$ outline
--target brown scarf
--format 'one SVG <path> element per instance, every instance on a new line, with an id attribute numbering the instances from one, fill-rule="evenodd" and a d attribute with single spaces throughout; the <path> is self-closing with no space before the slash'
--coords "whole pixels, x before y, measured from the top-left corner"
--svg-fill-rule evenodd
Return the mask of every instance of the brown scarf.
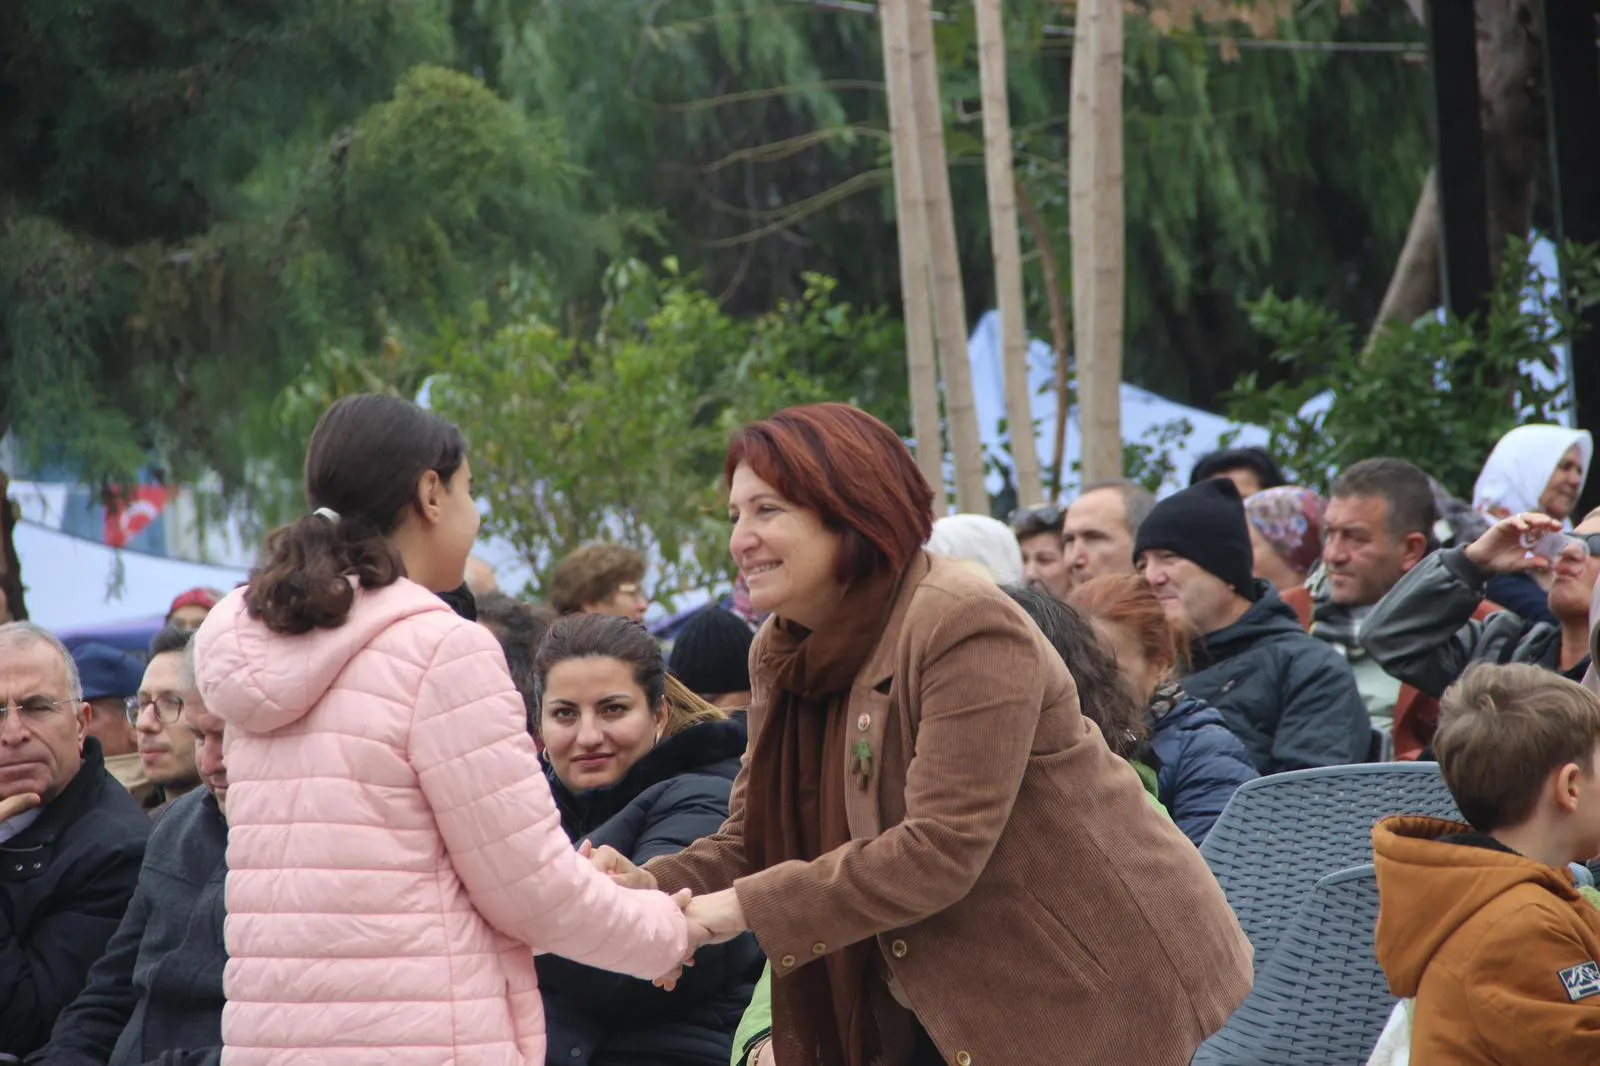
<path id="1" fill-rule="evenodd" d="M 810 861 L 850 842 L 845 802 L 847 788 L 857 787 L 847 769 L 851 737 L 847 722 L 850 686 L 882 636 L 902 574 L 883 572 L 851 586 L 828 622 L 812 632 L 780 617 L 775 620 L 758 670 L 770 679 L 772 696 L 767 718 L 754 750 L 749 773 L 745 843 L 752 868 L 763 869 L 789 860 Z M 869 939 L 835 952 L 773 983 L 774 1031 L 795 1033 L 815 1050 L 807 1060 L 826 1066 L 865 1066 L 900 1035 L 880 1033 L 874 1017 L 874 942 Z"/>

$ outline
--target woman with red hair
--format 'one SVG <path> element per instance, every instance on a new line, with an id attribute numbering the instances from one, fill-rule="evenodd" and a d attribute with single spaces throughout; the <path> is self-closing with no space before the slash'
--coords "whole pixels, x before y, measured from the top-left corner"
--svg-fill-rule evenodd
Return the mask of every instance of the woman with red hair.
<path id="1" fill-rule="evenodd" d="M 848 1066 L 1039 1062 L 1179 1066 L 1225 1021 L 1251 987 L 1251 951 L 1216 882 L 1191 844 L 1147 801 L 1137 775 L 1082 718 L 1072 676 L 1036 627 L 993 581 L 920 549 L 931 533 L 933 495 L 902 441 L 881 421 L 844 404 L 789 409 L 740 431 L 726 461 L 733 552 L 757 610 L 772 613 L 751 651 L 750 762 L 733 789 L 729 819 L 718 833 L 636 871 L 613 852 L 597 853 L 596 863 L 626 883 L 695 891 L 688 916 L 720 940 L 752 930 L 772 963 L 773 1046 L 779 1062 Z"/>
<path id="2" fill-rule="evenodd" d="M 1189 633 L 1171 620 L 1149 583 L 1139 574 L 1120 574 L 1096 577 L 1073 589 L 1068 602 L 1090 618 L 1148 709 L 1151 754 L 1156 763 L 1158 798 L 1187 836 L 1199 846 L 1238 787 L 1259 775 L 1242 741 L 1227 728 L 1218 710 L 1184 692 L 1177 678 L 1177 666 L 1188 658 Z"/>

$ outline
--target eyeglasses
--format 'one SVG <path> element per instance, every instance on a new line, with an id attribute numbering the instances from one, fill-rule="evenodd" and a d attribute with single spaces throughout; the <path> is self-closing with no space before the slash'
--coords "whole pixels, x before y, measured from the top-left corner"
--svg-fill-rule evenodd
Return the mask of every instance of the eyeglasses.
<path id="1" fill-rule="evenodd" d="M 136 724 L 139 716 L 146 706 L 153 706 L 158 721 L 164 724 L 171 724 L 176 721 L 183 711 L 185 704 L 184 699 L 175 695 L 164 694 L 144 700 L 137 696 L 128 697 L 125 703 L 127 717 L 130 723 Z"/>
<path id="2" fill-rule="evenodd" d="M 1013 530 L 1059 528 L 1063 525 L 1064 509 L 1057 505 L 1041 504 L 1030 507 L 1019 507 L 1010 514 L 1007 522 Z"/>
<path id="3" fill-rule="evenodd" d="M 83 701 L 70 698 L 51 700 L 41 697 L 31 697 L 14 706 L 0 704 L 0 723 L 4 722 L 14 711 L 20 712 L 22 720 L 29 723 L 39 722 L 51 716 L 59 706 L 79 703 Z"/>

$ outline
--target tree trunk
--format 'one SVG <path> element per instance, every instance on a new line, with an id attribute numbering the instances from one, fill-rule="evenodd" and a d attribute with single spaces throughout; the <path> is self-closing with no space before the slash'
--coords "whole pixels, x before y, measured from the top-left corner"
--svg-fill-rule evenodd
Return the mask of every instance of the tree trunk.
<path id="1" fill-rule="evenodd" d="M 1047 499 L 1052 502 L 1059 499 L 1064 475 L 1066 444 L 1070 405 L 1068 354 L 1070 347 L 1069 329 L 1062 296 L 1059 269 L 1047 229 L 1031 200 L 1023 183 L 1019 180 L 1016 186 L 1017 200 L 1021 215 L 1030 230 L 1039 254 L 1042 278 L 1051 321 L 1052 341 L 1056 358 L 1055 373 L 1056 427 L 1052 451 L 1051 477 Z"/>
<path id="2" fill-rule="evenodd" d="M 1531 227 L 1534 190 L 1544 157 L 1545 121 L 1539 24 L 1531 0 L 1477 0 L 1479 78 L 1488 206 L 1489 253 L 1491 268 L 1497 270 L 1509 236 L 1527 237 Z M 1389 321 L 1411 322 L 1436 309 L 1442 301 L 1438 241 L 1437 173 L 1431 170 L 1420 196 L 1406 240 L 1373 329 L 1373 337 Z M 1418 14 L 1420 3 L 1411 7 Z"/>
<path id="3" fill-rule="evenodd" d="M 903 313 L 906 331 L 908 379 L 918 466 L 936 494 L 935 514 L 943 514 L 948 505 L 932 320 L 926 202 L 917 145 L 909 44 L 909 0 L 883 0 L 879 7 L 889 108 Z"/>
<path id="4" fill-rule="evenodd" d="M 1409 324 L 1440 305 L 1442 299 L 1441 282 L 1439 216 L 1436 166 L 1429 171 L 1413 215 L 1406 239 L 1368 340 L 1368 347 L 1388 323 L 1397 321 Z"/>
<path id="5" fill-rule="evenodd" d="M 978 38 L 987 185 L 992 251 L 994 257 L 998 308 L 1001 320 L 1006 406 L 1018 500 L 1025 505 L 1043 500 L 1028 370 L 1028 340 L 1024 310 L 1024 296 L 1008 98 L 1005 30 L 1001 0 L 975 0 Z"/>
<path id="6" fill-rule="evenodd" d="M 14 533 L 20 511 L 8 495 L 9 479 L 4 470 L 0 470 L 0 623 L 28 618 L 20 569 L 20 561 L 15 548 Z"/>
<path id="7" fill-rule="evenodd" d="M 1089 0 L 1079 6 L 1079 32 L 1074 63 L 1072 113 L 1069 131 L 1071 164 L 1082 168 L 1072 172 L 1075 309 L 1079 404 L 1085 482 L 1121 476 L 1123 468 L 1120 399 L 1124 321 L 1124 221 L 1122 137 L 1123 11 L 1117 0 Z M 1084 49 L 1083 14 L 1088 9 L 1088 47 Z M 1078 58 L 1090 60 L 1090 71 L 1080 71 Z M 1086 175 L 1090 186 L 1085 194 L 1079 187 Z"/>
<path id="8" fill-rule="evenodd" d="M 967 323 L 945 147 L 940 87 L 934 45 L 931 0 L 909 0 L 909 40 L 922 181 L 926 198 L 939 360 L 942 368 L 958 508 L 963 512 L 988 514 L 989 504 L 984 476 L 984 460 L 973 391 L 967 339 Z"/>

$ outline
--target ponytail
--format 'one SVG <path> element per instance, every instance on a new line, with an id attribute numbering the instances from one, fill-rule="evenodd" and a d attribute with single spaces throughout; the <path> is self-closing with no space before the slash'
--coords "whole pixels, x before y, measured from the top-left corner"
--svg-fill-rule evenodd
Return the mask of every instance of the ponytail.
<path id="1" fill-rule="evenodd" d="M 675 676 L 669 672 L 666 676 L 665 699 L 667 710 L 666 723 L 663 730 L 663 737 L 670 737 L 705 722 L 727 720 L 729 716 L 727 712 L 712 705 L 690 690 Z"/>
<path id="2" fill-rule="evenodd" d="M 306 462 L 306 494 L 313 513 L 272 532 L 265 540 L 258 565 L 252 570 L 246 600 L 248 612 L 274 632 L 290 636 L 343 625 L 353 605 L 356 587 L 370 590 L 390 586 L 406 574 L 403 560 L 390 538 L 408 512 L 418 508 L 418 480 L 430 469 L 447 483 L 465 461 L 466 444 L 455 427 L 405 400 L 385 395 L 358 395 L 340 399 L 324 413 L 310 439 Z"/>

